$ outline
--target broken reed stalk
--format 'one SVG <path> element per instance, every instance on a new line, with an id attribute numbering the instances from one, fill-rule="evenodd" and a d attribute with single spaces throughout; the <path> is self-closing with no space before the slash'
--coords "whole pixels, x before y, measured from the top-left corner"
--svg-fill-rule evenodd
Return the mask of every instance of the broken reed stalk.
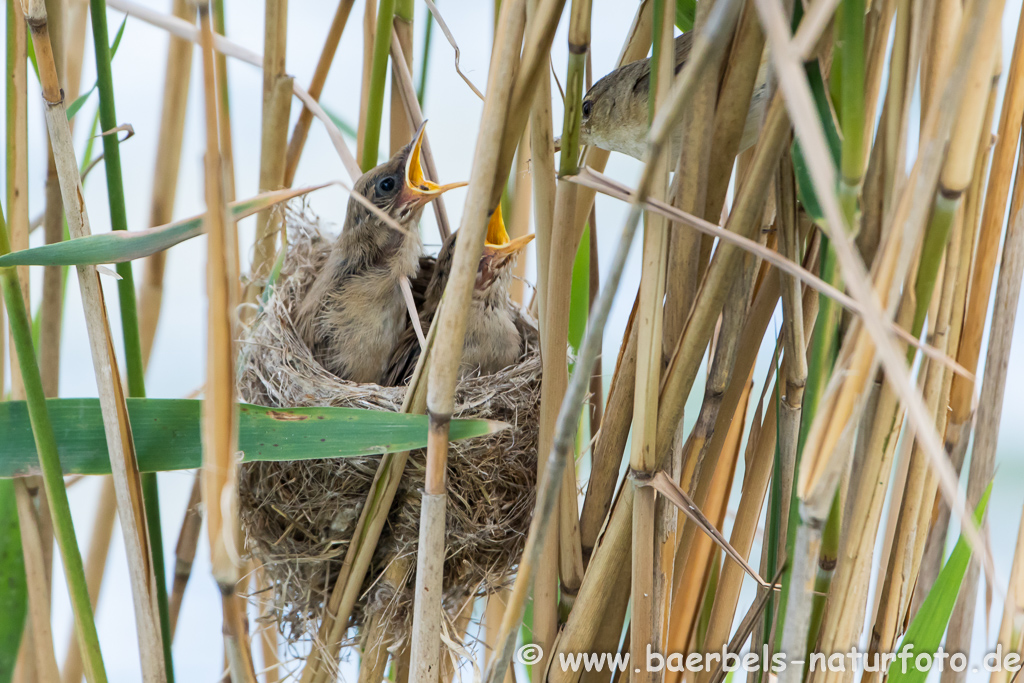
<path id="1" fill-rule="evenodd" d="M 437 340 L 430 366 L 426 401 L 429 424 L 425 487 L 423 491 L 415 589 L 410 678 L 412 683 L 434 683 L 439 675 L 440 633 L 446 494 L 445 476 L 448 446 L 448 431 L 453 408 L 455 386 L 461 361 L 468 309 L 489 217 L 496 207 L 489 196 L 500 171 L 497 145 L 506 125 L 506 106 L 515 81 L 525 11 L 524 0 L 509 0 L 502 9 L 502 25 L 508 28 L 497 37 L 492 57 L 487 90 L 460 233 L 454 253 L 452 270 L 433 327 L 438 326 Z"/>
<path id="2" fill-rule="evenodd" d="M 117 362 L 113 352 L 113 342 L 96 267 L 79 266 L 78 274 L 109 452 L 129 566 L 144 681 L 164 681 L 166 669 L 161 633 L 155 572 L 150 551 L 142 489 Z M 61 91 L 56 76 L 47 28 L 45 8 L 41 0 L 25 0 L 23 5 L 30 28 L 38 62 L 48 133 L 54 152 L 70 234 L 74 238 L 90 234 L 89 220 L 83 198 L 80 178 Z"/>
<path id="3" fill-rule="evenodd" d="M 70 598 L 87 679 L 91 683 L 103 683 L 107 681 L 95 625 L 84 568 L 76 539 L 53 429 L 49 419 L 40 375 L 31 338 L 31 324 L 21 291 L 20 281 L 16 269 L 0 269 L 4 301 L 8 316 L 13 345 L 24 383 L 28 412 L 36 445 L 49 510 L 65 573 L 65 580 Z M 0 211 L 0 253 L 10 253 L 10 245 L 6 223 Z M 40 28 L 32 29 L 45 31 L 45 20 Z"/>
<path id="4" fill-rule="evenodd" d="M 655 533 L 657 516 L 656 493 L 653 488 L 641 485 L 655 473 L 659 381 L 663 363 L 663 303 L 666 287 L 669 228 L 664 217 L 649 213 L 645 217 L 641 279 L 637 305 L 637 353 L 635 377 L 632 448 L 630 455 L 630 479 L 625 485 L 634 488 L 630 638 L 630 655 L 636 661 L 645 656 L 648 649 L 661 650 L 664 596 L 667 581 L 655 559 L 659 553 Z M 655 3 L 653 26 L 653 55 L 651 59 L 651 113 L 663 105 L 675 73 L 673 33 L 674 6 L 669 2 Z M 668 153 L 649 157 L 645 173 L 651 168 L 650 192 L 656 199 L 664 199 L 667 193 L 668 175 Z M 645 675 L 634 676 L 633 680 L 655 682 L 658 676 L 649 670 Z"/>
<path id="5" fill-rule="evenodd" d="M 315 69 L 308 91 L 312 98 L 319 101 L 331 66 L 355 0 L 339 0 L 330 28 Z M 303 108 L 295 125 L 287 148 L 284 177 L 284 186 L 289 188 L 293 184 L 296 171 L 312 123 L 313 115 L 309 109 Z"/>
<path id="6" fill-rule="evenodd" d="M 167 681 L 174 681 L 168 613 L 165 570 L 157 477 L 155 473 L 141 474 L 141 485 L 152 565 Z M 128 397 L 145 398 L 145 373 L 132 264 L 128 262 L 117 264 L 120 313 L 127 379 Z M 103 131 L 112 130 L 119 125 L 115 109 L 110 45 L 106 17 L 105 0 L 91 0 L 91 12 L 96 64 L 100 124 Z M 111 225 L 114 231 L 127 231 L 127 218 L 118 135 L 102 136 Z"/>
<path id="7" fill-rule="evenodd" d="M 173 218 L 191 76 L 193 44 L 172 34 L 169 38 L 162 104 L 149 217 L 149 224 L 154 227 L 169 224 Z M 139 323 L 144 367 L 148 367 L 158 324 L 163 298 L 166 251 L 160 251 L 145 259 L 144 272 L 140 288 Z M 184 20 L 195 19 L 195 8 L 191 0 L 173 0 L 172 14 Z"/>
<path id="8" fill-rule="evenodd" d="M 238 264 L 224 193 L 224 168 L 220 158 L 212 26 L 209 2 L 199 6 L 203 72 L 206 146 L 205 150 L 206 230 L 208 237 L 207 292 L 209 303 L 208 323 L 207 374 L 203 407 L 203 478 L 202 491 L 210 545 L 212 572 L 222 594 L 224 642 L 232 678 L 236 682 L 255 681 L 246 617 L 235 588 L 241 576 L 242 539 L 237 514 L 237 408 L 235 404 L 235 352 L 234 313 L 237 294 Z"/>

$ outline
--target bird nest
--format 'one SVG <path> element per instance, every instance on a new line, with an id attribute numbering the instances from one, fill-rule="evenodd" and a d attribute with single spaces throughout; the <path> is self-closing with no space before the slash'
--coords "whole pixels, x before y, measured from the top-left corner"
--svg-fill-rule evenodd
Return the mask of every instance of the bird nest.
<path id="1" fill-rule="evenodd" d="M 507 584 L 518 563 L 534 506 L 541 365 L 538 335 L 533 323 L 520 314 L 518 323 L 525 342 L 518 362 L 494 375 L 466 377 L 457 385 L 455 417 L 501 420 L 512 427 L 492 435 L 450 444 L 447 483 L 446 550 L 443 605 L 450 619 L 473 597 L 490 593 Z M 249 553 L 262 564 L 272 591 L 272 615 L 285 639 L 293 646 L 313 638 L 381 459 L 377 456 L 284 462 L 255 462 L 242 465 L 239 483 L 240 511 Z M 293 315 L 331 249 L 331 240 L 320 232 L 315 219 L 290 215 L 288 254 L 273 294 L 245 334 L 238 385 L 241 401 L 270 407 L 333 406 L 399 411 L 407 389 L 343 381 L 320 366 L 294 327 Z M 401 643 L 410 633 L 416 555 L 426 452 L 411 453 L 353 614 L 354 626 L 362 626 L 370 615 L 380 617 L 388 647 Z M 383 580 L 386 568 L 402 558 L 408 570 L 398 582 Z"/>

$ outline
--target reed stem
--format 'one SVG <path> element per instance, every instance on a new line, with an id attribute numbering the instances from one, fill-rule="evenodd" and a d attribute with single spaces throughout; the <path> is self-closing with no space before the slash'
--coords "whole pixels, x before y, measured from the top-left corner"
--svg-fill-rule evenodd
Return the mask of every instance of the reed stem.
<path id="1" fill-rule="evenodd" d="M 0 269 L 0 279 L 12 337 L 25 389 L 28 411 L 35 440 L 55 535 L 60 551 L 87 678 L 90 683 L 103 683 L 107 680 L 88 591 L 84 568 L 76 537 L 67 496 L 53 428 L 49 420 L 42 384 L 31 336 L 31 322 L 22 296 L 19 278 L 15 268 Z M 10 253 L 10 245 L 6 222 L 0 210 L 0 254 Z"/>

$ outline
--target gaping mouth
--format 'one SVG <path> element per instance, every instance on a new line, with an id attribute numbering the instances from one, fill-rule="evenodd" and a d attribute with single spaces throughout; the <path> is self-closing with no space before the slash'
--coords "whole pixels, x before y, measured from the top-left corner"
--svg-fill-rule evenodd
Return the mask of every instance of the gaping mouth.
<path id="1" fill-rule="evenodd" d="M 510 240 L 503 222 L 500 206 L 495 209 L 488 223 L 486 237 L 477 280 L 478 289 L 484 289 L 490 285 L 504 269 L 513 263 L 520 252 L 534 239 L 535 235 L 530 234 Z"/>
<path id="2" fill-rule="evenodd" d="M 467 182 L 460 182 L 441 185 L 425 178 L 422 166 L 422 147 L 426 122 L 424 121 L 417 132 L 413 145 L 405 164 L 405 186 L 402 193 L 402 202 L 415 205 L 425 204 L 451 189 L 466 186 Z"/>

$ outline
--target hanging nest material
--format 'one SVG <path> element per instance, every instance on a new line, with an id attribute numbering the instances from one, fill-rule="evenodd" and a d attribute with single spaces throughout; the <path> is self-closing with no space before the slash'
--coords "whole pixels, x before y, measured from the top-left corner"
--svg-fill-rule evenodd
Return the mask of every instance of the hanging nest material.
<path id="1" fill-rule="evenodd" d="M 520 316 L 519 325 L 526 343 L 519 362 L 494 375 L 463 379 L 457 386 L 455 416 L 501 420 L 513 426 L 493 435 L 451 444 L 449 452 L 444 608 L 450 618 L 470 599 L 506 585 L 519 560 L 534 505 L 541 364 L 537 331 L 533 323 Z M 287 462 L 256 462 L 243 465 L 239 484 L 241 517 L 250 553 L 262 564 L 273 589 L 273 614 L 284 636 L 292 646 L 313 637 L 380 460 L 380 456 Z M 337 406 L 399 411 L 406 388 L 344 382 L 320 366 L 294 328 L 292 315 L 330 251 L 331 239 L 321 233 L 314 218 L 289 215 L 289 248 L 276 290 L 245 336 L 238 390 L 242 401 L 270 407 Z M 425 452 L 412 452 L 353 615 L 357 628 L 372 614 L 381 616 L 390 646 L 403 641 L 411 630 L 413 570 L 395 587 L 380 579 L 395 558 L 416 558 L 421 494 L 424 483 Z"/>

